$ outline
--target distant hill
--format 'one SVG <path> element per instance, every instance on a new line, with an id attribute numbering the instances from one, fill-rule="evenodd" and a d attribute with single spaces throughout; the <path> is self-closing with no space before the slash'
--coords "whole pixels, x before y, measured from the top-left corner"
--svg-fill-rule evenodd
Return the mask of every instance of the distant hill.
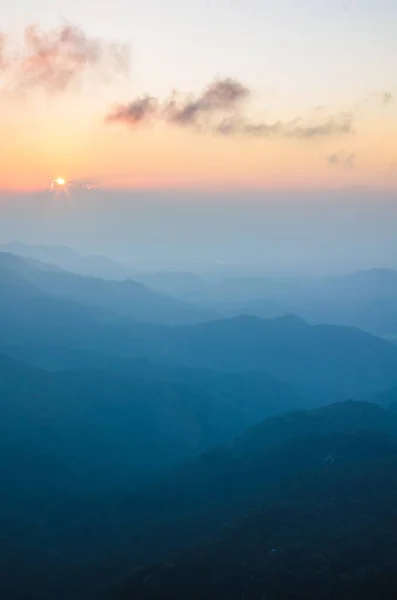
<path id="1" fill-rule="evenodd" d="M 57 269 L 53 271 L 48 268 L 44 268 L 12 254 L 0 253 L 0 265 L 16 273 L 27 281 L 44 291 L 56 297 L 71 300 L 88 307 L 100 308 L 133 320 L 153 323 L 174 324 L 194 323 L 216 317 L 216 313 L 198 308 L 168 296 L 154 292 L 142 284 L 130 280 L 122 281 L 109 281 L 98 278 L 81 276 Z"/>
<path id="2" fill-rule="evenodd" d="M 58 266 L 71 272 L 83 275 L 92 276 L 112 280 L 123 280 L 129 277 L 130 273 L 129 267 L 122 263 L 115 261 L 103 256 L 91 255 L 83 255 L 66 246 L 40 245 L 30 244 L 26 244 L 18 242 L 11 242 L 9 243 L 0 245 L 0 252 L 11 253 L 21 257 L 43 262 Z"/>
<path id="3" fill-rule="evenodd" d="M 264 373 L 231 374 L 212 371 L 191 370 L 152 364 L 144 361 L 109 361 L 109 369 L 91 368 L 50 372 L 26 365 L 0 354 L 0 429 L 12 447 L 29 455 L 32 450 L 41 452 L 59 466 L 60 473 L 64 472 L 63 484 L 58 486 L 66 491 L 72 483 L 80 489 L 93 490 L 104 486 L 133 488 L 174 467 L 215 444 L 230 440 L 246 428 L 258 423 L 265 417 L 308 405 L 309 401 L 295 393 L 293 389 Z M 42 461 L 35 462 L 30 458 L 32 472 L 41 479 Z"/>
<path id="4" fill-rule="evenodd" d="M 57 265 L 76 274 L 118 281 L 133 280 L 163 295 L 179 299 L 183 304 L 205 312 L 207 316 L 196 321 L 220 317 L 233 317 L 245 314 L 269 319 L 290 314 L 298 315 L 311 324 L 327 324 L 353 326 L 389 339 L 394 339 L 397 334 L 397 272 L 389 269 L 376 269 L 362 270 L 348 275 L 327 277 L 298 277 L 282 278 L 259 276 L 246 276 L 206 279 L 189 272 L 140 272 L 127 265 L 102 256 L 83 256 L 64 246 L 31 245 L 14 242 L 0 245 L 0 251 Z"/>
<path id="5" fill-rule="evenodd" d="M 205 284 L 203 280 L 195 274 L 187 272 L 165 272 L 137 272 L 130 276 L 134 279 L 142 283 L 152 289 L 159 292 L 178 297 L 188 296 L 194 304 L 197 295 Z"/>
<path id="6" fill-rule="evenodd" d="M 10 242 L 5 244 L 0 244 L 0 252 L 7 253 L 11 253 L 15 255 L 48 263 L 57 265 L 61 267 L 65 267 L 69 264 L 80 259 L 80 255 L 69 247 L 65 246 L 57 246 L 34 244 L 26 244 L 19 242 Z"/>
<path id="7" fill-rule="evenodd" d="M 133 282 L 120 283 L 75 276 L 67 273 L 41 270 L 13 255 L 0 254 L 0 324 L 1 330 L 0 351 L 38 366 L 61 368 L 70 365 L 70 356 L 74 356 L 74 366 L 80 366 L 76 357 L 91 354 L 132 359 L 142 358 L 159 363 L 180 365 L 184 367 L 220 370 L 232 372 L 251 371 L 265 372 L 290 385 L 302 396 L 321 397 L 324 402 L 351 397 L 397 386 L 397 346 L 354 328 L 321 325 L 312 327 L 297 317 L 290 316 L 269 320 L 246 316 L 182 326 L 169 327 L 132 320 L 121 313 L 160 314 L 165 320 L 176 314 L 179 319 L 192 317 L 189 307 L 187 313 L 181 312 L 177 300 L 168 299 L 162 304 L 162 297 Z"/>
<path id="8" fill-rule="evenodd" d="M 397 377 L 396 364 L 397 353 L 394 345 L 354 328 L 322 325 L 311 327 L 302 320 L 292 316 L 269 320 L 243 316 L 233 319 L 204 323 L 191 327 L 178 327 L 168 334 L 167 348 L 169 359 L 186 365 L 198 367 L 212 367 L 227 370 L 263 370 L 295 385 L 300 384 L 306 391 L 314 388 L 332 391 L 342 390 L 347 395 L 354 395 L 373 389 L 381 389 L 387 380 L 392 386 Z"/>
<path id="9" fill-rule="evenodd" d="M 188 300 L 194 298 L 195 303 L 208 307 L 213 307 L 224 314 L 248 314 L 260 317 L 275 317 L 290 313 L 296 314 L 312 324 L 328 324 L 354 326 L 381 336 L 397 335 L 397 271 L 385 269 L 372 269 L 347 275 L 330 277 L 294 278 L 244 277 L 225 279 L 213 282 L 203 282 L 199 289 L 179 293 L 180 297 Z"/>

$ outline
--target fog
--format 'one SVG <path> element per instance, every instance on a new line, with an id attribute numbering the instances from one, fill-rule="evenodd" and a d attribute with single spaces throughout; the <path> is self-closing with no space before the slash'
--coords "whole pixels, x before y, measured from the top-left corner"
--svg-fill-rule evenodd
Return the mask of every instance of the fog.
<path id="1" fill-rule="evenodd" d="M 17 241 L 28 243 L 65 244 L 84 254 L 101 254 L 144 269 L 188 269 L 196 272 L 206 270 L 234 270 L 274 274 L 324 274 L 377 267 L 395 268 L 397 264 L 397 239 L 394 232 L 397 219 L 397 201 L 394 194 L 367 189 L 354 188 L 333 191 L 285 192 L 230 192 L 136 191 L 132 192 L 100 190 L 80 191 L 59 195 L 43 193 L 33 195 L 3 194 L 0 200 L 0 242 Z"/>

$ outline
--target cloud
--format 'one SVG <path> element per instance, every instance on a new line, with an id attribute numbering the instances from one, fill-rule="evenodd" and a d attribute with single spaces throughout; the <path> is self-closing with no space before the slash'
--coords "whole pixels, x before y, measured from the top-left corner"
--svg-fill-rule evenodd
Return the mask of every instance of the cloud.
<path id="1" fill-rule="evenodd" d="M 11 40 L 4 34 L 0 34 L 0 68 L 10 87 L 18 91 L 30 90 L 36 88 L 41 88 L 51 93 L 64 91 L 77 81 L 90 69 L 104 75 L 118 71 L 124 72 L 128 71 L 129 63 L 128 49 L 124 46 L 106 42 L 97 38 L 89 38 L 81 28 L 73 25 L 65 25 L 59 28 L 46 31 L 41 30 L 37 25 L 30 25 L 24 30 L 23 42 L 16 50 L 12 49 Z"/>
<path id="2" fill-rule="evenodd" d="M 196 126 L 201 127 L 203 118 L 206 122 L 212 115 L 237 109 L 241 103 L 249 98 L 251 94 L 250 90 L 237 81 L 229 78 L 224 80 L 218 79 L 212 83 L 196 98 L 192 96 L 187 99 L 178 98 L 176 93 L 173 98 L 167 100 L 163 108 L 163 113 L 168 123 L 183 126 Z"/>
<path id="3" fill-rule="evenodd" d="M 330 165 L 335 166 L 339 166 L 347 169 L 355 167 L 356 161 L 356 156 L 354 153 L 338 152 L 327 156 L 327 161 Z"/>
<path id="4" fill-rule="evenodd" d="M 274 123 L 258 123 L 250 122 L 243 118 L 237 117 L 222 120 L 217 126 L 216 133 L 226 136 L 234 136 L 238 135 L 248 137 L 281 137 L 305 140 L 320 138 L 326 138 L 339 135 L 345 135 L 353 132 L 353 116 L 349 113 L 344 113 L 337 116 L 333 116 L 319 122 L 306 122 L 301 119 L 297 119 L 290 121 L 278 121 Z"/>
<path id="5" fill-rule="evenodd" d="M 112 123 L 120 122 L 133 128 L 153 122 L 163 122 L 172 126 L 182 127 L 225 137 L 284 137 L 304 140 L 324 138 L 353 133 L 353 115 L 349 113 L 329 117 L 319 121 L 306 121 L 299 119 L 271 123 L 250 121 L 244 113 L 252 94 L 251 90 L 235 79 L 217 79 L 207 86 L 201 94 L 184 96 L 176 91 L 169 98 L 163 101 L 149 95 L 134 99 L 131 103 L 115 105 L 106 117 L 106 121 Z"/>
<path id="6" fill-rule="evenodd" d="M 341 115 L 332 116 L 321 122 L 315 123 L 307 123 L 300 121 L 290 124 L 289 128 L 287 128 L 287 136 L 303 139 L 330 137 L 340 135 L 344 135 L 353 133 L 353 117 L 351 113 L 342 113 Z"/>
<path id="7" fill-rule="evenodd" d="M 123 122 L 129 125 L 134 126 L 147 121 L 150 117 L 155 115 L 158 109 L 158 102 L 154 97 L 146 96 L 137 99 L 125 105 L 116 105 L 107 117 L 108 122 L 116 121 Z"/>
<path id="8" fill-rule="evenodd" d="M 201 129 L 211 127 L 213 116 L 235 111 L 242 102 L 250 96 L 250 90 L 234 79 L 218 79 L 213 82 L 198 96 L 191 95 L 187 97 L 176 92 L 163 102 L 156 98 L 148 95 L 137 98 L 129 103 L 115 105 L 105 119 L 109 122 L 122 122 L 133 127 L 138 125 L 147 123 L 151 120 L 156 119 L 175 126 Z"/>

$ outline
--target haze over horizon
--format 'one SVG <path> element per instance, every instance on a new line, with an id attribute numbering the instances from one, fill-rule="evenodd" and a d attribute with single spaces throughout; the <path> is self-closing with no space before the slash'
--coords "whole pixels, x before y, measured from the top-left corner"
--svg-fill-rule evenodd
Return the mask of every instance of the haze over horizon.
<path id="1" fill-rule="evenodd" d="M 87 192 L 74 192 L 62 202 L 48 194 L 8 196 L 0 206 L 0 243 L 17 241 L 30 244 L 66 245 L 83 254 L 101 254 L 116 260 L 140 266 L 151 265 L 158 268 L 195 270 L 210 265 L 255 266 L 263 274 L 327 274 L 374 268 L 396 268 L 397 244 L 395 225 L 397 218 L 397 205 L 394 194 L 379 194 L 372 190 L 352 190 L 304 193 L 248 193 L 241 192 L 203 195 L 195 191 L 152 192 L 148 191 L 112 192 L 103 189 Z"/>
<path id="2" fill-rule="evenodd" d="M 397 45 L 393 24 L 397 17 L 397 6 L 389 0 L 339 1 L 201 0 L 169 0 L 138 0 L 132 4 L 122 0 L 99 6 L 90 0 L 66 2 L 16 0 L 7 10 L 1 9 L 0 54 L 0 130 L 3 160 L 0 175 L 0 240 L 69 245 L 84 253 L 98 253 L 129 262 L 175 265 L 214 264 L 263 264 L 265 271 L 337 272 L 376 267 L 396 267 L 397 242 L 395 237 L 397 176 L 395 138 L 397 83 L 395 64 Z"/>

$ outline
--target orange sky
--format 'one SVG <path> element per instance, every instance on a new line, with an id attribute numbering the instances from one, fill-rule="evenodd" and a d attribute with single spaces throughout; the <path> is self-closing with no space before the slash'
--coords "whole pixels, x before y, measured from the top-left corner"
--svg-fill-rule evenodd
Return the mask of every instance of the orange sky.
<path id="1" fill-rule="evenodd" d="M 59 94 L 46 94 L 42 89 L 24 96 L 0 96 L 0 148 L 2 160 L 0 170 L 0 189 L 25 190 L 42 190 L 55 178 L 61 176 L 68 180 L 97 181 L 104 187 L 143 188 L 289 188 L 337 187 L 343 185 L 370 185 L 392 187 L 397 186 L 396 109 L 394 102 L 384 107 L 377 96 L 354 107 L 339 105 L 333 112 L 351 111 L 354 129 L 352 133 L 315 139 L 296 140 L 279 137 L 261 139 L 223 138 L 198 133 L 193 130 L 182 130 L 161 124 L 133 129 L 123 124 L 106 124 L 105 117 L 116 98 L 128 97 L 129 83 L 125 81 L 115 86 L 97 84 Z M 329 159 L 331 155 L 352 156 L 351 165 L 330 164 Z M 273 107 L 269 122 L 277 121 L 277 107 Z M 290 117 L 297 113 L 292 101 L 289 111 Z M 324 118 L 331 112 L 324 109 L 319 118 Z M 259 109 L 255 109 L 259 119 L 263 117 Z M 308 116 L 302 118 L 313 119 L 313 113 Z M 288 112 L 284 105 L 284 119 Z"/>
<path id="2" fill-rule="evenodd" d="M 156 129 L 131 131 L 121 126 L 107 127 L 98 117 L 91 122 L 78 117 L 63 120 L 59 117 L 49 120 L 37 115 L 21 123 L 7 123 L 4 118 L 0 120 L 0 131 L 2 162 L 0 174 L 0 188 L 19 189 L 42 189 L 56 177 L 97 181 L 106 187 L 235 187 L 318 187 L 352 184 L 394 185 L 397 181 L 397 170 L 392 168 L 395 144 L 394 118 L 383 122 L 361 120 L 360 133 L 344 139 L 294 141 L 277 139 L 257 140 L 218 139 L 190 132 L 179 132 L 162 126 Z M 326 157 L 339 152 L 355 154 L 355 166 L 351 168 L 329 164 Z"/>
<path id="3" fill-rule="evenodd" d="M 189 188 L 317 188 L 359 185 L 397 187 L 397 82 L 395 64 L 397 3 L 387 0 L 347 3 L 326 0 L 217 2 L 202 0 L 141 0 L 94 4 L 92 0 L 16 1 L 3 9 L 0 35 L 5 44 L 0 53 L 0 189 L 42 190 L 57 176 L 70 180 L 99 181 L 104 187 Z M 293 140 L 281 132 L 263 139 L 224 138 L 196 133 L 193 127 L 165 126 L 161 115 L 153 128 L 145 122 L 133 130 L 125 123 L 104 123 L 113 105 L 126 105 L 148 94 L 155 97 L 157 105 L 164 106 L 176 89 L 186 98 L 196 100 L 216 80 L 228 78 L 247 89 L 247 100 L 237 105 L 235 113 L 249 124 L 299 123 L 310 124 L 336 118 L 345 113 L 351 114 L 352 128 L 349 132 Z M 114 43 L 125 60 L 114 62 Z M 66 44 L 60 31 L 68 32 Z"/>

